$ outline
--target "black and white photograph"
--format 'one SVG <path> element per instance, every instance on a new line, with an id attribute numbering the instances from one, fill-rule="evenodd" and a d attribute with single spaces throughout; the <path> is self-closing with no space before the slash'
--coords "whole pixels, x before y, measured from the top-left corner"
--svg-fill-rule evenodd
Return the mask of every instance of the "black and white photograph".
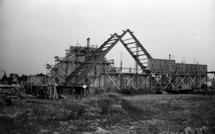
<path id="1" fill-rule="evenodd" d="M 0 134 L 215 134 L 215 0 L 210 0 L 0 0 Z"/>

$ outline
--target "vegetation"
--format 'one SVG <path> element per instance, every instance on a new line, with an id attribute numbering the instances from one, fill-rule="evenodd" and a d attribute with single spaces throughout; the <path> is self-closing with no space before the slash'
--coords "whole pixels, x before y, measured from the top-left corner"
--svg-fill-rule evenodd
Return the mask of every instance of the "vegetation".
<path id="1" fill-rule="evenodd" d="M 71 99 L 51 101 L 48 100 L 43 103 L 31 103 L 21 100 L 16 101 L 12 107 L 6 108 L 1 111 L 0 120 L 0 133 L 37 133 L 44 129 L 48 129 L 51 132 L 67 133 L 64 131 L 70 131 L 70 133 L 91 132 L 95 131 L 95 127 L 101 127 L 115 133 L 120 130 L 118 133 L 128 133 L 132 131 L 136 131 L 136 133 L 160 133 L 164 131 L 169 132 L 167 133 L 177 132 L 188 126 L 192 128 L 200 128 L 203 126 L 207 126 L 211 133 L 215 133 L 214 127 L 215 125 L 215 96 L 205 95 L 155 95 L 151 94 L 131 96 L 125 96 L 115 93 L 103 93 L 105 94 L 88 97 L 81 100 L 75 100 Z"/>

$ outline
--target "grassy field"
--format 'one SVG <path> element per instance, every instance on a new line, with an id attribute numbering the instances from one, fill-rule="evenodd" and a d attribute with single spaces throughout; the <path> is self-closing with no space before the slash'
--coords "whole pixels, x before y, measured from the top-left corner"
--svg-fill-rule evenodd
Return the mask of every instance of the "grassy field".
<path id="1" fill-rule="evenodd" d="M 64 101 L 60 100 L 52 101 L 47 101 L 47 103 L 30 103 L 23 100 L 16 101 L 13 107 L 7 108 L 1 111 L 0 120 L 0 133 L 64 133 L 77 134 L 85 132 L 92 133 L 96 131 L 97 127 L 100 127 L 114 134 L 136 134 L 147 133 L 151 134 L 158 133 L 165 133 L 169 134 L 176 133 L 187 127 L 194 128 L 199 128 L 208 127 L 208 133 L 215 133 L 215 95 L 205 95 L 183 94 L 172 95 L 166 94 L 157 95 L 153 94 L 130 96 L 125 96 L 114 93 L 109 93 L 85 98 L 81 100 L 76 100 L 68 99 Z"/>
<path id="2" fill-rule="evenodd" d="M 203 95 L 187 95 L 178 94 L 176 95 L 141 95 L 130 97 L 125 97 L 130 101 L 131 101 L 133 106 L 143 111 L 147 111 L 149 119 L 158 121 L 154 125 L 153 123 L 148 126 L 154 128 L 154 131 L 160 132 L 163 131 L 169 131 L 176 132 L 186 127 L 199 128 L 203 126 L 207 126 L 211 128 L 211 129 L 214 128 L 215 124 L 215 96 Z M 213 133 L 215 132 L 210 132 Z"/>

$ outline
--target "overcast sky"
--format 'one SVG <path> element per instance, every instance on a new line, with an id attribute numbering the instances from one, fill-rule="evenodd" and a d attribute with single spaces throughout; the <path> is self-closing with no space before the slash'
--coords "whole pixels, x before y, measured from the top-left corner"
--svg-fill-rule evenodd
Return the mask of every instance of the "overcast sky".
<path id="1" fill-rule="evenodd" d="M 208 64 L 208 71 L 215 70 L 215 0 L 0 0 L 0 70 L 6 70 L 8 74 L 13 72 L 20 74 L 28 74 L 45 73 L 44 65 L 47 63 L 54 64 L 54 55 L 65 56 L 65 51 L 69 46 L 78 44 L 86 45 L 86 38 L 91 37 L 91 43 L 100 46 L 111 34 L 116 33 L 121 34 L 123 30 L 129 29 L 133 31 L 135 35 L 153 58 L 168 59 L 169 53 L 180 64 L 183 60 L 186 63 L 191 63 Z M 115 56 L 120 56 L 120 53 L 123 53 L 124 60 L 127 55 L 120 51 Z"/>

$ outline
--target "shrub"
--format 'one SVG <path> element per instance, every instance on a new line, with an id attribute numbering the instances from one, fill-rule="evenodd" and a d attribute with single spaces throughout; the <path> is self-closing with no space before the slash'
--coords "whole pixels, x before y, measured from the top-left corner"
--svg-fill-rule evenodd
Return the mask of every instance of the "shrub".
<path id="1" fill-rule="evenodd" d="M 114 104 L 114 100 L 111 100 L 113 99 L 106 97 L 108 96 L 101 96 L 98 100 L 98 106 L 101 110 L 101 114 L 107 114 L 109 107 Z"/>
<path id="2" fill-rule="evenodd" d="M 126 111 L 121 107 L 123 106 L 118 104 L 114 104 L 112 105 L 106 110 L 110 113 L 123 113 Z"/>
<path id="3" fill-rule="evenodd" d="M 134 88 L 129 89 L 125 88 L 127 89 L 122 89 L 118 91 L 119 93 L 127 95 L 133 95 L 146 94 L 152 94 L 153 92 L 149 89 L 141 89 L 143 88 L 139 89 L 132 89 Z"/>
<path id="4" fill-rule="evenodd" d="M 81 116 L 85 113 L 86 113 L 89 108 L 89 105 L 85 104 L 83 101 L 71 100 L 66 100 L 68 101 L 64 102 L 63 106 L 65 110 L 69 110 L 70 112 L 68 119 L 69 118 L 77 118 Z"/>
<path id="5" fill-rule="evenodd" d="M 88 98 L 90 99 L 85 100 L 85 104 L 86 103 L 92 107 L 94 107 L 94 111 L 92 112 L 98 112 L 100 114 L 105 114 L 109 113 L 110 108 L 111 110 L 112 105 L 117 105 L 121 103 L 121 98 L 119 94 L 118 93 L 114 93 L 112 92 L 110 93 L 104 93 L 100 95 L 95 96 L 92 98 Z"/>
<path id="6" fill-rule="evenodd" d="M 60 105 L 52 105 L 48 104 L 50 105 L 42 104 L 44 105 L 38 105 L 32 106 L 32 111 L 28 112 L 28 114 L 32 119 L 41 120 L 45 121 L 50 120 L 62 119 L 66 117 L 65 116 L 62 110 L 59 106 Z"/>

